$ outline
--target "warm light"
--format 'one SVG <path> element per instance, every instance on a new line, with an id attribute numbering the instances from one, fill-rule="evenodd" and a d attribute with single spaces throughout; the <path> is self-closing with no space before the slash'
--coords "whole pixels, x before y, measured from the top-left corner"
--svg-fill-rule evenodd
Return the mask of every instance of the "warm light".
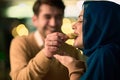
<path id="1" fill-rule="evenodd" d="M 69 33 L 73 33 L 73 29 L 72 28 L 73 22 L 75 22 L 75 19 L 69 18 L 64 18 L 63 21 L 62 29 L 63 33 L 68 34 Z M 65 42 L 71 45 L 73 45 L 73 41 L 74 42 L 71 38 L 70 40 L 68 40 Z"/>
<path id="2" fill-rule="evenodd" d="M 27 5 L 22 3 L 17 6 L 22 7 L 24 7 L 22 8 L 27 7 Z"/>
<path id="3" fill-rule="evenodd" d="M 16 27 L 14 29 L 13 27 L 12 34 L 15 38 L 17 36 L 28 35 L 29 33 L 28 29 L 26 28 L 24 24 L 21 24 Z"/>
<path id="4" fill-rule="evenodd" d="M 67 34 L 68 33 L 73 32 L 72 28 L 72 24 L 71 19 L 67 18 L 64 18 L 63 20 L 62 31 Z"/>
<path id="5" fill-rule="evenodd" d="M 12 31 L 12 36 L 14 37 L 18 36 L 17 32 L 16 31 L 16 27 L 14 27 Z"/>
<path id="6" fill-rule="evenodd" d="M 27 34 L 29 33 L 27 28 L 26 28 L 24 24 L 21 24 L 17 26 L 16 30 L 19 36 L 25 35 L 29 35 Z"/>
<path id="7" fill-rule="evenodd" d="M 32 6 L 29 6 L 25 4 L 21 3 L 21 4 L 14 6 L 8 8 L 6 12 L 6 15 L 9 17 L 18 18 L 31 17 L 33 14 L 32 10 Z"/>
<path id="8" fill-rule="evenodd" d="M 70 19 L 66 18 L 63 19 L 63 24 L 65 24 L 69 23 L 70 24 L 71 23 Z"/>

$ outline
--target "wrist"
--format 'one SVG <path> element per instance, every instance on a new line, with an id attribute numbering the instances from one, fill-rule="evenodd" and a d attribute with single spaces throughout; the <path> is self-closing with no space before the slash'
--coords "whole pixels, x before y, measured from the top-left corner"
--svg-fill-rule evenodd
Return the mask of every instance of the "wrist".
<path id="1" fill-rule="evenodd" d="M 82 75 L 85 71 L 86 70 L 85 63 L 84 62 L 79 60 L 75 60 L 74 62 L 70 64 L 68 68 L 70 77 L 72 74 L 78 74 Z"/>
<path id="2" fill-rule="evenodd" d="M 83 75 L 84 71 L 83 69 L 76 69 L 76 70 L 69 72 L 69 76 L 71 77 L 73 75 L 79 75 L 79 76 Z"/>
<path id="3" fill-rule="evenodd" d="M 72 72 L 70 75 L 69 73 L 70 80 L 79 80 L 82 75 L 81 72 L 77 71 Z"/>
<path id="4" fill-rule="evenodd" d="M 41 51 L 43 51 L 45 56 L 49 59 L 50 59 L 54 56 L 52 55 L 51 54 L 47 49 L 43 48 L 43 50 Z"/>

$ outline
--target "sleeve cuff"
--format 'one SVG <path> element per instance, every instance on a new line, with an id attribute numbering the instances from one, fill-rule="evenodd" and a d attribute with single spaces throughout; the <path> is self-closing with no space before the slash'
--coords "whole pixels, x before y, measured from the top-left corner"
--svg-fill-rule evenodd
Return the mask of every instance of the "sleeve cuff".
<path id="1" fill-rule="evenodd" d="M 69 76 L 71 76 L 73 74 L 78 74 L 83 75 L 83 73 L 84 73 L 86 69 L 85 64 L 85 62 L 78 60 L 75 61 L 69 65 L 69 70 L 68 68 L 69 72 Z"/>
<path id="2" fill-rule="evenodd" d="M 45 56 L 43 51 L 40 51 L 36 56 L 34 59 L 36 63 L 38 66 L 39 67 L 46 70 L 49 69 L 50 64 L 52 61 L 52 59 L 50 59 Z"/>

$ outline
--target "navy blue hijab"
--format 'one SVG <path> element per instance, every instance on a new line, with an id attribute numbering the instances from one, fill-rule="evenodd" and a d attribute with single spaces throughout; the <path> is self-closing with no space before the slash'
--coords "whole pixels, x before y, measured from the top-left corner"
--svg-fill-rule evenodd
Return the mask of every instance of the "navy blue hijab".
<path id="1" fill-rule="evenodd" d="M 83 39 L 84 47 L 83 51 L 86 56 L 88 56 L 87 65 L 87 69 L 85 73 L 81 78 L 80 80 L 120 80 L 120 44 L 120 5 L 117 4 L 113 2 L 105 1 L 87 1 L 83 3 L 84 8 L 84 12 L 83 19 L 84 19 L 83 26 Z"/>

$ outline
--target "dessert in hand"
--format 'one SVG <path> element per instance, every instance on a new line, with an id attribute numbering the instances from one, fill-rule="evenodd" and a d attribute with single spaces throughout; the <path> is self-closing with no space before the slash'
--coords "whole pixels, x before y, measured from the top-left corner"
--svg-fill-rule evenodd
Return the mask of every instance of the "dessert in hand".
<path id="1" fill-rule="evenodd" d="M 78 36 L 77 35 L 73 33 L 71 33 L 67 34 L 68 38 L 70 39 L 74 39 Z"/>

